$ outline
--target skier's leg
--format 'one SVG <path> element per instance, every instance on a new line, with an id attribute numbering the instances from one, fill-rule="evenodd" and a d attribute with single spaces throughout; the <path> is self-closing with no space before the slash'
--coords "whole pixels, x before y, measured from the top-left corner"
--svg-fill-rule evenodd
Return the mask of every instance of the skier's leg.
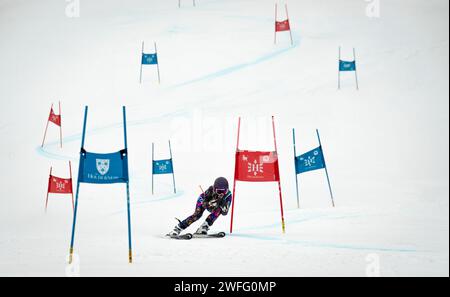
<path id="1" fill-rule="evenodd" d="M 221 214 L 221 210 L 219 209 L 217 209 L 208 216 L 206 220 L 198 229 L 195 233 L 197 234 L 201 234 L 206 235 L 213 224 Z"/>
<path id="2" fill-rule="evenodd" d="M 203 206 L 203 199 L 204 198 L 200 197 L 197 202 L 195 211 L 194 212 L 194 213 L 179 224 L 180 228 L 185 229 L 195 222 L 201 218 L 205 210 L 205 209 Z"/>
<path id="3" fill-rule="evenodd" d="M 206 221 L 210 227 L 211 226 L 214 224 L 214 223 L 218 218 L 221 214 L 221 212 L 220 208 L 218 209 L 213 212 L 207 217 Z"/>
<path id="4" fill-rule="evenodd" d="M 196 208 L 193 214 L 184 220 L 185 221 L 180 221 L 169 234 L 173 236 L 177 236 L 185 229 L 191 225 L 191 224 L 200 219 L 203 214 L 205 210 L 203 206 L 203 201 L 200 197 L 198 201 L 197 200 Z"/>

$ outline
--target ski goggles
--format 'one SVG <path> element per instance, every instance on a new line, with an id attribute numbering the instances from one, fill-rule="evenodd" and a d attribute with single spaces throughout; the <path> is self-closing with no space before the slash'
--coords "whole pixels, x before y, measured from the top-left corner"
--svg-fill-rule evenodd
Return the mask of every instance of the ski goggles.
<path id="1" fill-rule="evenodd" d="M 217 188 L 213 190 L 216 192 L 214 193 L 217 193 L 219 195 L 225 195 L 228 191 L 228 189 L 221 189 Z"/>

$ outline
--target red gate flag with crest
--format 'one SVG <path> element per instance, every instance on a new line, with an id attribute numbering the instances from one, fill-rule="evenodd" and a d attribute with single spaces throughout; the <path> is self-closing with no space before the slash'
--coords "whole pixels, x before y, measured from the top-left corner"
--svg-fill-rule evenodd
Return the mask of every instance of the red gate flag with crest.
<path id="1" fill-rule="evenodd" d="M 58 126 L 61 126 L 61 115 L 56 115 L 54 112 L 53 108 L 51 108 L 50 113 L 50 115 L 48 121 L 52 122 L 53 123 Z"/>
<path id="2" fill-rule="evenodd" d="M 71 194 L 72 196 L 72 206 L 74 210 L 73 186 L 72 179 L 71 163 L 69 160 L 69 167 L 70 177 L 68 178 L 62 178 L 52 175 L 52 168 L 50 168 L 49 180 L 48 185 L 47 195 L 45 209 L 47 212 L 49 194 Z"/>
<path id="3" fill-rule="evenodd" d="M 285 226 L 282 196 L 277 148 L 274 118 L 272 115 L 272 122 L 274 142 L 275 150 L 267 152 L 261 151 L 253 151 L 239 150 L 240 128 L 241 119 L 239 117 L 237 143 L 235 159 L 235 171 L 232 198 L 232 205 L 230 229 L 231 234 L 233 231 L 234 209 L 236 197 L 235 193 L 237 181 L 248 182 L 277 182 L 278 186 L 280 202 L 282 230 L 285 234 Z"/>
<path id="4" fill-rule="evenodd" d="M 282 22 L 276 21 L 276 32 L 290 31 L 290 27 L 289 20 L 284 20 L 286 21 L 280 21 Z"/>
<path id="5" fill-rule="evenodd" d="M 236 180 L 240 181 L 251 182 L 276 182 L 280 180 L 278 161 L 278 157 L 276 152 L 266 152 L 244 151 L 239 151 L 239 149 L 236 153 L 236 161 L 235 176 Z"/>
<path id="6" fill-rule="evenodd" d="M 72 184 L 72 179 L 65 179 L 50 175 L 49 186 L 48 192 L 50 193 L 57 194 L 71 194 L 73 193 Z"/>
<path id="7" fill-rule="evenodd" d="M 49 117 L 48 117 L 45 130 L 43 139 L 41 147 L 43 147 L 45 142 L 46 137 L 48 128 L 48 125 L 50 122 L 54 124 L 59 127 L 60 133 L 60 146 L 62 149 L 62 119 L 61 108 L 61 104 L 59 101 L 59 115 L 55 114 L 53 107 L 53 104 L 51 105 Z"/>

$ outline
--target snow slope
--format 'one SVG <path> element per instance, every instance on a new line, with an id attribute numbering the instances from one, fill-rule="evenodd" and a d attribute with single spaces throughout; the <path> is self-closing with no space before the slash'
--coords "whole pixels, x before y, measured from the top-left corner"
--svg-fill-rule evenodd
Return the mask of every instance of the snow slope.
<path id="1" fill-rule="evenodd" d="M 77 268 L 81 276 L 127 276 L 364 276 L 378 269 L 381 276 L 449 276 L 448 69 L 449 61 L 448 0 L 381 0 L 381 18 L 369 18 L 365 13 L 368 3 L 362 0 L 300 0 L 288 2 L 294 43 L 291 47 L 288 33 L 279 34 L 277 46 L 273 44 L 273 0 L 198 0 L 195 9 L 186 3 L 179 9 L 176 1 L 150 0 L 81 0 L 80 17 L 68 18 L 66 0 L 0 0 L 0 97 L 2 101 L 0 124 L 2 171 L 0 193 L 0 276 L 66 276 L 72 217 L 69 198 L 51 197 L 47 214 L 43 213 L 49 166 L 53 166 L 55 175 L 66 176 L 69 159 L 76 177 L 84 106 L 89 104 L 87 150 L 108 153 L 122 148 L 121 105 L 127 105 L 134 255 L 134 265 L 127 264 L 127 236 L 125 190 L 123 185 L 103 186 L 81 185 L 75 252 L 79 257 Z M 221 240 L 172 241 L 163 237 L 176 223 L 173 217 L 184 218 L 193 211 L 200 186 L 206 187 L 220 174 L 232 180 L 238 116 L 242 116 L 241 149 L 273 149 L 270 118 L 275 115 L 287 232 L 282 235 L 276 184 L 237 184 L 235 233 Z M 315 128 L 320 129 L 337 206 L 331 209 L 324 173 L 319 171 L 300 176 L 301 208 L 297 210 L 291 129 L 296 127 L 298 151 L 303 152 L 316 147 Z M 170 137 L 173 145 L 178 194 L 172 195 L 171 177 L 155 177 L 156 195 L 151 194 L 151 142 L 156 142 L 156 158 L 168 157 L 167 141 Z M 343 46 L 343 58 L 350 58 L 352 47 L 356 47 L 359 69 L 360 91 L 355 91 L 352 74 L 343 74 L 342 91 L 337 91 L 337 46 Z M 47 146 L 40 147 L 50 104 L 62 100 L 64 147 L 59 149 L 57 127 L 49 127 Z M 146 40 L 146 52 L 152 52 L 154 40 L 158 45 L 162 84 L 158 85 L 154 66 L 144 68 L 144 85 L 139 83 L 141 41 Z M 230 216 L 218 220 L 212 230 L 228 230 Z"/>

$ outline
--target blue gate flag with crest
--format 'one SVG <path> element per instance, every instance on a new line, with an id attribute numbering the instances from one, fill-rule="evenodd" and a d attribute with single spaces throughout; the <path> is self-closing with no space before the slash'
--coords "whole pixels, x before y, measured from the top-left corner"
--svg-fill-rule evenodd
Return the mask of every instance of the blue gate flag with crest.
<path id="1" fill-rule="evenodd" d="M 345 72 L 348 71 L 356 71 L 356 61 L 344 61 L 340 60 L 339 65 L 339 71 Z"/>
<path id="2" fill-rule="evenodd" d="M 172 159 L 167 159 L 165 160 L 154 160 L 153 163 L 153 174 L 157 175 L 160 174 L 172 174 L 174 173 L 173 168 L 173 164 Z"/>
<path id="3" fill-rule="evenodd" d="M 315 149 L 296 157 L 295 163 L 296 173 L 298 174 L 316 170 L 325 168 L 325 164 L 323 154 L 322 148 L 319 146 L 319 147 Z"/>
<path id="4" fill-rule="evenodd" d="M 155 54 L 142 54 L 142 65 L 154 65 L 158 64 L 158 60 L 156 52 Z"/>
<path id="5" fill-rule="evenodd" d="M 107 154 L 100 154 L 87 152 L 82 148 L 80 159 L 80 164 L 78 181 L 81 183 L 100 184 L 126 183 L 129 181 L 128 170 L 128 162 L 127 151 L 126 149 L 118 152 Z"/>

